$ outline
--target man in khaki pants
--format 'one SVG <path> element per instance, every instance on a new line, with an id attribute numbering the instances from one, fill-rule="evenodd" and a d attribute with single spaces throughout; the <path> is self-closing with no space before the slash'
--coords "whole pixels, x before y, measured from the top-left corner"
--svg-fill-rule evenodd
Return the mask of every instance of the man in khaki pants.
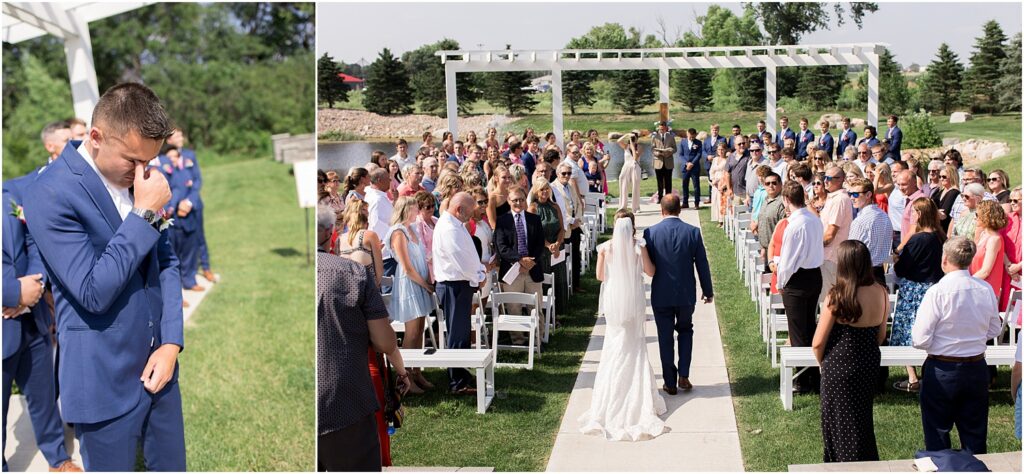
<path id="1" fill-rule="evenodd" d="M 498 217 L 495 230 L 495 239 L 499 260 L 499 277 L 502 281 L 501 287 L 503 292 L 516 292 L 534 294 L 539 296 L 542 290 L 543 280 L 542 258 L 544 253 L 544 236 L 540 217 L 526 212 L 526 191 L 519 187 L 509 189 L 508 200 L 512 211 Z M 518 275 L 509 283 L 504 282 L 507 274 L 515 264 L 519 264 Z M 521 306 L 508 304 L 509 314 L 521 314 Z M 522 334 L 512 333 L 513 344 L 521 344 L 525 338 Z"/>
<path id="2" fill-rule="evenodd" d="M 668 130 L 668 123 L 661 120 L 658 124 L 658 129 L 656 133 L 652 135 L 653 162 L 655 171 L 658 190 L 658 198 L 660 202 L 663 195 L 672 194 L 672 172 L 674 168 L 674 156 L 676 149 L 675 133 Z"/>

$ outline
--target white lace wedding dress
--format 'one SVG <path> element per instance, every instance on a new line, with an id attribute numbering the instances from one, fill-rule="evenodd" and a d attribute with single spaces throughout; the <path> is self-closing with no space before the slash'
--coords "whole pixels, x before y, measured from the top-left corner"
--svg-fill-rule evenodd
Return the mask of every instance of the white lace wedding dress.
<path id="1" fill-rule="evenodd" d="M 644 329 L 646 300 L 643 287 L 641 247 L 645 245 L 643 239 L 633 237 L 633 226 L 629 219 L 616 219 L 612 240 L 597 247 L 599 252 L 604 254 L 605 280 L 602 284 L 598 310 L 606 318 L 606 329 L 590 409 L 579 418 L 581 432 L 588 434 L 603 434 L 608 440 L 623 441 L 635 441 L 653 438 L 667 431 L 663 421 L 658 417 L 666 412 L 666 405 L 658 391 L 654 373 L 648 359 Z"/>

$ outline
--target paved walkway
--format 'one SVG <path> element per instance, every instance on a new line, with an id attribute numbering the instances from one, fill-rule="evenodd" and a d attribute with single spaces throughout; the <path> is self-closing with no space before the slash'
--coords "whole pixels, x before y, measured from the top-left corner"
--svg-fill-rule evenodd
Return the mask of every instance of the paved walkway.
<path id="1" fill-rule="evenodd" d="M 11 395 L 8 411 L 8 424 L 5 435 L 6 443 L 4 454 L 8 462 L 9 469 L 13 472 L 44 472 L 48 470 L 48 464 L 38 449 L 33 431 L 24 396 L 20 395 Z M 183 318 L 186 323 L 201 302 L 211 290 L 214 285 L 200 275 L 197 275 L 197 283 L 205 288 L 203 292 L 184 291 L 183 296 L 190 306 L 183 309 Z M 73 460 L 81 466 L 82 462 L 73 430 L 65 425 L 65 445 Z"/>
<path id="2" fill-rule="evenodd" d="M 549 471 L 743 471 L 743 465 L 737 428 L 723 349 L 714 305 L 705 305 L 698 302 L 694 317 L 694 346 L 690 380 L 695 386 L 692 392 L 669 396 L 662 391 L 669 411 L 662 417 L 672 430 L 652 440 L 637 442 L 609 442 L 600 436 L 584 435 L 579 432 L 578 417 L 589 408 L 593 383 L 600 357 L 605 325 L 603 317 L 597 321 L 547 466 Z M 661 367 L 652 309 L 648 306 L 646 327 L 649 357 L 661 387 Z M 637 227 L 643 229 L 661 221 L 659 206 L 644 202 L 637 218 Z M 690 225 L 698 225 L 698 214 L 692 210 L 684 210 L 681 216 Z M 650 279 L 645 277 L 649 289 Z"/>

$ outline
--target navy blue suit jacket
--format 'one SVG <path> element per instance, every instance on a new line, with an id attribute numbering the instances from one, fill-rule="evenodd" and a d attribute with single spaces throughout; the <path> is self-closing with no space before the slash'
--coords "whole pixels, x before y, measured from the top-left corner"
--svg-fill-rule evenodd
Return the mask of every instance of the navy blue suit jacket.
<path id="1" fill-rule="evenodd" d="M 694 163 L 695 167 L 699 167 L 701 159 L 703 156 L 703 144 L 698 140 L 683 139 L 679 141 L 679 152 L 680 158 L 684 167 L 683 172 L 685 172 L 685 163 Z"/>
<path id="2" fill-rule="evenodd" d="M 54 295 L 59 346 L 59 379 L 64 420 L 73 423 L 96 423 L 112 419 L 134 409 L 145 390 L 140 378 L 151 353 L 163 344 L 175 344 L 183 348 L 182 291 L 177 259 L 171 247 L 167 231 L 159 232 L 137 215 L 129 213 L 123 221 L 100 177 L 70 144 L 25 193 L 24 202 L 27 224 L 45 264 Z M 177 381 L 177 366 L 172 379 L 164 389 L 169 389 Z"/>
<path id="3" fill-rule="evenodd" d="M 902 132 L 897 125 L 891 129 L 891 137 L 888 144 L 889 147 L 886 156 L 891 158 L 896 161 L 900 160 L 902 140 Z"/>
<path id="4" fill-rule="evenodd" d="M 13 215 L 12 203 L 23 205 L 20 196 L 21 186 L 31 181 L 33 171 L 29 175 L 4 182 L 2 195 L 4 211 L 2 235 L 3 271 L 3 296 L 2 307 L 17 307 L 21 296 L 20 277 L 35 274 L 42 274 L 45 283 L 45 272 L 42 259 L 34 242 L 28 233 L 24 223 Z M 31 312 L 15 318 L 3 319 L 3 345 L 2 352 L 3 358 L 10 357 L 21 348 L 22 324 L 35 324 L 40 334 L 47 335 L 52 320 L 48 305 L 41 301 L 31 308 Z"/>
<path id="5" fill-rule="evenodd" d="M 186 232 L 193 232 L 199 228 L 198 213 L 201 211 L 199 193 L 195 186 L 197 180 L 194 166 L 189 168 L 186 161 L 184 168 L 179 169 L 175 168 L 168 157 L 161 156 L 159 170 L 166 178 L 172 193 L 171 200 L 164 206 L 164 211 L 174 219 L 174 227 L 178 227 Z M 184 217 L 178 217 L 177 212 L 177 207 L 183 199 L 189 199 L 193 204 L 193 210 Z"/>
<path id="6" fill-rule="evenodd" d="M 799 160 L 803 160 L 807 158 L 807 150 L 806 152 L 807 145 L 814 142 L 814 134 L 808 129 L 797 134 L 796 143 L 796 158 Z"/>
<path id="7" fill-rule="evenodd" d="M 786 128 L 776 134 L 776 138 L 775 140 L 777 144 L 780 149 L 784 147 L 784 142 L 785 138 L 790 138 L 796 141 L 796 135 L 790 128 Z"/>
<path id="8" fill-rule="evenodd" d="M 708 135 L 703 142 L 702 151 L 702 158 L 704 158 L 705 168 L 709 168 L 711 160 L 716 156 L 716 150 L 718 143 L 728 143 L 727 139 L 723 136 L 713 137 Z"/>
<path id="9" fill-rule="evenodd" d="M 836 151 L 836 158 L 842 158 L 846 148 L 849 146 L 854 146 L 857 142 L 858 137 L 855 131 L 851 128 L 845 132 L 839 131 L 838 140 Z"/>
<path id="10" fill-rule="evenodd" d="M 825 133 L 819 137 L 818 142 L 818 149 L 825 151 L 831 160 L 833 156 L 834 146 L 834 140 L 830 133 Z"/>
<path id="11" fill-rule="evenodd" d="M 694 273 L 695 267 L 699 278 L 702 292 L 704 297 L 712 297 L 713 293 L 710 270 L 702 237 L 698 228 L 690 225 L 677 218 L 665 218 L 659 223 L 645 230 L 643 235 L 649 255 L 655 266 L 655 274 L 652 281 L 651 292 L 651 307 L 692 306 L 696 304 L 696 284 Z"/>

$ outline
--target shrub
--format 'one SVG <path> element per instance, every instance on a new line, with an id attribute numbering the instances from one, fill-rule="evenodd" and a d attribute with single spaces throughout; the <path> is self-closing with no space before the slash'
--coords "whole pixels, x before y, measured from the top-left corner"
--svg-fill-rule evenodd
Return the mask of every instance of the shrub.
<path id="1" fill-rule="evenodd" d="M 942 139 L 936 127 L 935 123 L 931 118 L 931 113 L 918 112 L 900 118 L 899 125 L 903 132 L 904 138 L 902 149 L 913 149 L 937 147 L 942 145 Z"/>

